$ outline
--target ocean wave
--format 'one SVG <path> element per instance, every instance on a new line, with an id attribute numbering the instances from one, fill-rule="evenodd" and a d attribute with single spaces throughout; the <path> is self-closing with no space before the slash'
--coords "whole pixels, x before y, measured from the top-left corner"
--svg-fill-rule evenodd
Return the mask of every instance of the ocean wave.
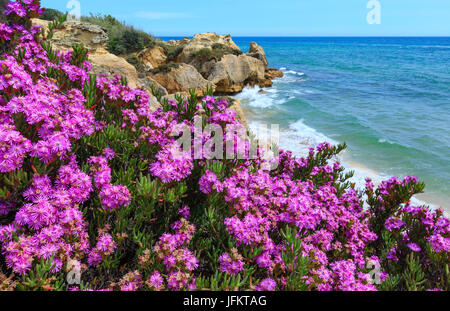
<path id="1" fill-rule="evenodd" d="M 379 139 L 378 142 L 382 144 L 385 143 L 392 145 L 396 144 L 395 143 L 390 141 L 386 139 Z"/>
<path id="2" fill-rule="evenodd" d="M 280 131 L 279 144 L 280 148 L 286 150 L 293 152 L 294 156 L 301 157 L 306 157 L 309 152 L 309 148 L 315 148 L 319 143 L 328 142 L 333 145 L 337 145 L 338 142 L 313 128 L 305 124 L 302 119 L 297 122 L 290 124 L 289 128 Z M 345 173 L 353 172 L 353 176 L 349 181 L 355 184 L 355 189 L 364 192 L 367 177 L 371 179 L 375 186 L 378 186 L 382 181 L 387 180 L 392 176 L 377 172 L 368 168 L 361 164 L 353 162 L 349 157 L 348 151 L 344 151 L 344 153 L 331 160 L 331 165 L 335 162 L 340 162 L 345 169 Z M 266 132 L 268 128 L 270 131 L 270 125 L 264 125 L 260 122 L 252 121 L 249 124 L 250 130 L 260 139 L 265 141 L 269 138 L 270 132 Z M 426 205 L 433 209 L 437 209 L 437 206 L 421 200 L 414 196 L 411 200 L 411 204 L 418 206 Z M 264 131 L 260 130 L 264 127 Z"/>
<path id="3" fill-rule="evenodd" d="M 265 93 L 260 93 L 261 88 L 255 87 L 246 87 L 241 93 L 235 96 L 238 100 L 246 101 L 249 106 L 256 108 L 268 108 L 272 106 L 285 104 L 286 100 L 277 98 L 279 91 L 275 88 L 267 89 L 263 89 Z"/>
<path id="4" fill-rule="evenodd" d="M 280 133 L 279 145 L 281 149 L 292 151 L 295 156 L 300 157 L 307 157 L 310 148 L 314 148 L 321 143 L 328 142 L 332 145 L 337 145 L 339 142 L 311 127 L 305 124 L 303 119 L 290 124 L 288 129 L 281 130 Z M 347 159 L 346 153 L 343 154 L 339 155 L 331 162 L 340 162 L 345 168 L 347 172 L 353 171 L 354 175 L 351 180 L 359 191 L 365 189 L 365 181 L 368 176 L 370 178 L 377 184 L 390 177 L 378 173 L 367 168 L 357 163 L 354 163 Z M 250 122 L 250 129 L 256 133 L 261 126 L 261 122 Z"/>
<path id="5" fill-rule="evenodd" d="M 287 70 L 287 68 L 283 68 L 285 67 L 281 68 L 280 67 L 280 71 L 281 71 L 285 74 L 289 74 L 299 76 L 305 76 L 306 74 L 302 72 L 298 72 L 293 70 Z"/>

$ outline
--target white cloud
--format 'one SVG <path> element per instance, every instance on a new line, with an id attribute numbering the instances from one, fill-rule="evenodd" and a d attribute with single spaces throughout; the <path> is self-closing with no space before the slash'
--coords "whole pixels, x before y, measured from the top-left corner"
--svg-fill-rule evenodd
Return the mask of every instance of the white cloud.
<path id="1" fill-rule="evenodd" d="M 135 17 L 147 19 L 152 20 L 173 19 L 188 18 L 191 16 L 185 13 L 169 12 L 159 12 L 143 11 L 139 11 L 141 12 L 136 12 L 134 15 Z"/>

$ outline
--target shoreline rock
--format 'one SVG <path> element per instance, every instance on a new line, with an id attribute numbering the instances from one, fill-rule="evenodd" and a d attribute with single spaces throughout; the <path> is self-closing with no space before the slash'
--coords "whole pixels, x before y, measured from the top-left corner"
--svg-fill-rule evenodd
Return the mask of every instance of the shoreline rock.
<path id="1" fill-rule="evenodd" d="M 180 64 L 176 67 L 170 68 L 166 71 L 162 71 L 158 73 L 150 75 L 150 78 L 156 81 L 167 90 L 168 93 L 171 94 L 183 92 L 189 92 L 189 89 L 195 89 L 197 95 L 201 96 L 203 93 L 211 84 L 210 82 L 202 77 L 194 67 L 188 64 Z"/>
<path id="2" fill-rule="evenodd" d="M 195 89 L 197 95 L 202 96 L 204 91 L 209 87 L 213 87 L 214 95 L 234 95 L 240 92 L 247 86 L 271 87 L 274 79 L 283 77 L 283 73 L 275 68 L 270 68 L 264 48 L 254 42 L 250 43 L 249 52 L 244 54 L 239 47 L 235 44 L 230 35 L 219 35 L 215 33 L 198 33 L 192 39 L 186 38 L 177 41 L 173 40 L 166 42 L 156 38 L 154 47 L 121 57 L 108 52 L 106 45 L 108 41 L 106 30 L 99 26 L 83 22 L 66 22 L 63 29 L 55 31 L 52 41 L 56 49 L 66 51 L 72 49 L 73 44 L 82 44 L 88 51 L 90 60 L 93 66 L 93 73 L 98 74 L 119 75 L 126 78 L 132 88 L 141 87 L 151 94 L 154 100 L 151 84 L 163 98 L 174 99 L 174 94 L 179 94 L 187 96 L 190 89 Z M 246 125 L 247 123 L 239 100 L 233 99 L 233 108 L 238 114 L 240 121 Z M 48 32 L 48 21 L 37 19 L 32 19 L 33 24 L 41 26 L 44 30 Z M 131 55 L 135 57 L 142 63 L 135 67 L 124 58 Z"/>

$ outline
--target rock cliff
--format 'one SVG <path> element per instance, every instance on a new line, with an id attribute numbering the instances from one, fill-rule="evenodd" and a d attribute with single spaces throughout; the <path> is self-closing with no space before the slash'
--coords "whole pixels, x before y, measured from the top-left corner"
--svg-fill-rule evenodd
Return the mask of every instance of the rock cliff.
<path id="1" fill-rule="evenodd" d="M 66 22 L 62 30 L 57 30 L 52 38 L 52 42 L 55 48 L 61 50 L 70 50 L 74 44 L 83 45 L 88 51 L 94 74 L 100 74 L 119 75 L 126 78 L 131 87 L 141 87 L 152 93 L 151 89 L 157 90 L 160 95 L 169 99 L 173 98 L 175 93 L 187 95 L 190 89 L 194 89 L 200 97 L 208 87 L 212 87 L 215 94 L 230 95 L 240 92 L 247 86 L 271 87 L 273 79 L 282 77 L 283 73 L 276 69 L 268 67 L 269 63 L 264 49 L 255 42 L 251 42 L 248 53 L 244 54 L 241 50 L 233 41 L 230 35 L 220 35 L 213 33 L 203 33 L 195 35 L 192 39 L 186 38 L 176 41 L 172 40 L 167 42 L 157 39 L 155 46 L 141 51 L 120 57 L 108 52 L 106 45 L 108 38 L 105 29 L 99 26 L 82 22 Z M 245 124 L 245 119 L 239 101 L 235 101 L 233 106 L 240 116 L 241 121 Z M 34 19 L 33 24 L 42 26 L 48 32 L 48 21 Z M 134 66 L 125 60 L 131 56 L 140 62 L 140 66 Z"/>

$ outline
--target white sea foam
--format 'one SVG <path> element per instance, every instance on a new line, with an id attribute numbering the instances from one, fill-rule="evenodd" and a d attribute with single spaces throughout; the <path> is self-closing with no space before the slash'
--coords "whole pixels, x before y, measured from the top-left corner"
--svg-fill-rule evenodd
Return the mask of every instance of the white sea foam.
<path id="1" fill-rule="evenodd" d="M 392 145 L 396 144 L 395 143 L 385 139 L 381 139 L 377 142 L 382 143 L 387 143 Z"/>
<path id="2" fill-rule="evenodd" d="M 274 88 L 270 89 L 264 89 L 264 93 L 260 93 L 260 89 L 256 87 L 246 87 L 241 93 L 235 96 L 238 99 L 246 102 L 250 106 L 256 108 L 267 108 L 276 105 L 280 105 L 284 104 L 287 100 L 279 99 L 278 96 L 278 90 Z"/>
<path id="3" fill-rule="evenodd" d="M 288 129 L 282 129 L 280 126 L 280 138 L 279 145 L 281 149 L 292 151 L 296 157 L 308 156 L 309 148 L 314 148 L 319 144 L 326 141 L 333 145 L 339 144 L 334 140 L 313 128 L 306 125 L 302 119 L 297 122 L 290 124 Z M 346 172 L 354 171 L 354 175 L 350 181 L 354 183 L 357 189 L 363 190 L 365 187 L 366 178 L 370 178 L 377 187 L 383 180 L 388 180 L 390 176 L 374 171 L 358 163 L 351 161 L 347 150 L 332 161 L 339 161 L 346 168 Z M 265 93 L 260 93 L 260 88 L 251 88 L 247 87 L 239 94 L 235 97 L 252 107 L 259 108 L 266 108 L 277 105 L 283 104 L 287 100 L 280 99 L 279 95 L 281 91 L 275 88 L 264 89 Z M 262 127 L 261 121 L 248 120 L 250 129 L 254 133 L 262 133 L 258 130 Z M 288 74 L 282 79 L 275 81 L 286 82 L 292 82 L 292 75 L 297 75 L 296 71 L 287 71 L 286 68 L 280 68 Z M 419 205 L 427 205 L 434 209 L 438 207 L 414 197 L 411 201 L 412 204 Z M 291 94 L 304 95 L 315 92 L 307 89 L 302 91 L 298 90 L 291 90 Z M 386 139 L 380 139 L 378 143 L 387 143 L 392 144 L 394 143 Z M 267 140 L 267 137 L 258 136 L 261 140 Z M 292 99 L 292 95 L 288 99 Z"/>
<path id="4" fill-rule="evenodd" d="M 306 74 L 302 72 L 297 72 L 293 70 L 287 70 L 289 69 L 282 67 L 284 68 L 280 68 L 280 72 L 281 70 L 284 74 L 288 74 L 300 76 L 304 76 Z"/>

